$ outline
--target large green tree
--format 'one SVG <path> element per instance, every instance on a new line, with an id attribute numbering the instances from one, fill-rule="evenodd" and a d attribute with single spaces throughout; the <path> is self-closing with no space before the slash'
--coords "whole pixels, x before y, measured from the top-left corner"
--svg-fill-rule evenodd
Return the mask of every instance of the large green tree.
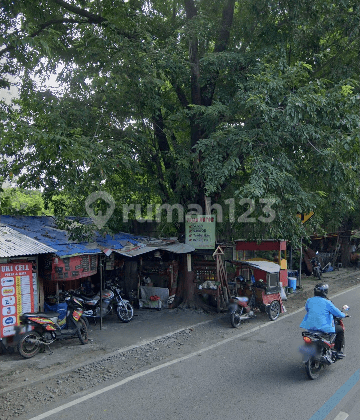
<path id="1" fill-rule="evenodd" d="M 230 239 L 234 235 L 246 235 L 250 237 L 295 237 L 305 234 L 295 213 L 315 210 L 319 222 L 330 217 L 339 220 L 358 207 L 359 183 L 359 75 L 358 62 L 359 40 L 359 1 L 311 1 L 197 0 L 141 1 L 37 0 L 32 2 L 3 0 L 1 12 L 2 39 L 1 58 L 3 81 L 10 72 L 21 76 L 19 101 L 12 106 L 3 104 L 1 141 L 6 158 L 2 165 L 3 177 L 14 174 L 22 186 L 41 188 L 49 200 L 62 190 L 83 203 L 89 193 L 101 188 L 111 192 L 117 203 L 117 217 L 122 218 L 122 204 L 138 203 L 142 208 L 151 203 L 179 203 L 185 207 L 191 203 L 204 207 L 205 197 L 209 197 L 212 204 L 221 204 L 226 221 L 219 225 L 222 238 Z M 45 82 L 52 73 L 57 75 L 57 89 L 51 89 Z"/>

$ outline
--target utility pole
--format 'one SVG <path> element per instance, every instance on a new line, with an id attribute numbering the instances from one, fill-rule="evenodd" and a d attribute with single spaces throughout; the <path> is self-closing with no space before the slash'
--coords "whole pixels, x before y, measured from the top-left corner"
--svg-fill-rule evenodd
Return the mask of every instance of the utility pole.
<path id="1" fill-rule="evenodd" d="M 100 270 L 100 331 L 102 328 L 102 319 L 103 311 L 102 304 L 103 284 L 103 259 L 101 254 L 99 258 Z"/>
<path id="2" fill-rule="evenodd" d="M 302 267 L 302 257 L 303 259 L 302 250 L 302 239 L 303 239 L 301 236 L 300 247 L 300 256 L 299 273 L 299 288 L 301 287 L 301 283 Z"/>

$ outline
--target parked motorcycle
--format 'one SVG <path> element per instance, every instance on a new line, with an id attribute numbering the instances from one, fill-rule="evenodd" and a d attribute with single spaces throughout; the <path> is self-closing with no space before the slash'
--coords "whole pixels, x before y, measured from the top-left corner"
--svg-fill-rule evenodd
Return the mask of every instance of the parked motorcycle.
<path id="1" fill-rule="evenodd" d="M 232 326 L 235 328 L 239 327 L 242 321 L 256 317 L 255 313 L 254 315 L 255 299 L 254 294 L 250 297 L 250 301 L 248 297 L 234 297 L 229 305 L 230 321 Z"/>
<path id="2" fill-rule="evenodd" d="M 266 285 L 261 281 L 255 282 L 250 285 L 247 284 L 244 278 L 241 276 L 239 277 L 241 288 L 241 294 L 246 294 L 249 296 L 236 296 L 231 298 L 228 307 L 230 315 L 230 319 L 231 325 L 235 328 L 239 327 L 242 321 L 256 317 L 254 311 L 258 311 L 267 313 L 270 320 L 275 321 L 281 313 L 286 312 L 280 295 L 280 286 L 271 292 L 269 293 Z"/>
<path id="3" fill-rule="evenodd" d="M 305 370 L 308 376 L 311 380 L 318 378 L 321 368 L 332 364 L 341 359 L 338 355 L 337 351 L 334 350 L 335 344 L 336 333 L 325 333 L 317 331 L 303 331 L 302 333 L 304 344 L 299 349 L 303 356 L 303 361 L 305 365 Z M 340 325 L 345 332 L 345 327 L 342 318 L 334 317 L 335 324 Z M 349 307 L 345 305 L 343 308 L 344 311 L 348 311 Z M 350 317 L 347 313 L 345 317 Z"/>
<path id="4" fill-rule="evenodd" d="M 88 331 L 86 322 L 83 316 L 83 311 L 81 303 L 75 298 L 65 293 L 65 302 L 67 303 L 66 322 L 66 328 L 62 328 L 59 324 L 59 313 L 55 312 L 47 312 L 25 313 L 20 316 L 21 327 L 27 327 L 28 331 L 20 337 L 18 345 L 18 350 L 21 356 L 25 358 L 30 358 L 36 355 L 45 344 L 51 352 L 49 345 L 57 340 L 69 339 L 77 337 L 82 345 L 88 344 Z"/>
<path id="5" fill-rule="evenodd" d="M 322 271 L 321 265 L 319 259 L 316 254 L 316 256 L 311 259 L 312 269 L 312 275 L 317 278 L 320 279 L 321 279 Z M 315 253 L 318 254 L 318 252 Z"/>
<path id="6" fill-rule="evenodd" d="M 133 308 L 129 301 L 122 298 L 121 293 L 121 289 L 113 285 L 109 284 L 107 289 L 102 290 L 102 301 L 100 301 L 100 292 L 90 298 L 84 295 L 79 291 L 76 292 L 79 300 L 81 301 L 84 308 L 84 316 L 95 321 L 101 316 L 104 317 L 113 313 L 114 307 L 118 317 L 122 322 L 126 323 L 132 320 L 133 316 Z"/>

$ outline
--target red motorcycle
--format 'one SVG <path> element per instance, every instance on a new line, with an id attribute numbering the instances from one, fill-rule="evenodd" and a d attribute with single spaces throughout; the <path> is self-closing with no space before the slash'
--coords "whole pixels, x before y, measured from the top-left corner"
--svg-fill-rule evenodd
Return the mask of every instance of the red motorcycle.
<path id="1" fill-rule="evenodd" d="M 241 289 L 240 293 L 244 296 L 237 296 L 230 299 L 229 307 L 230 319 L 231 325 L 235 328 L 239 327 L 242 321 L 256 317 L 254 312 L 256 310 L 267 313 L 271 321 L 276 320 L 282 312 L 286 312 L 279 292 L 272 293 L 268 291 L 269 287 L 262 282 L 256 282 L 252 284 L 246 283 L 245 279 L 240 279 Z"/>

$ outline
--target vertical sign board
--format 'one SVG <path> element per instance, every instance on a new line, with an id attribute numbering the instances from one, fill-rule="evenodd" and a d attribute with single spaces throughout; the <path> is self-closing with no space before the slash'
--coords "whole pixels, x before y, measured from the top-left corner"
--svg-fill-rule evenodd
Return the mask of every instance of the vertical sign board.
<path id="1" fill-rule="evenodd" d="M 22 263 L 18 263 L 0 264 L 0 337 L 5 337 L 15 335 L 15 326 L 19 325 L 19 317 L 23 312 L 34 312 L 34 284 L 36 288 L 36 278 L 34 283 L 32 268 L 32 264 L 27 262 Z"/>
<path id="2" fill-rule="evenodd" d="M 190 216 L 186 216 L 185 225 L 185 243 L 191 245 L 196 249 L 215 249 L 215 231 L 216 219 L 214 215 L 192 215 Z"/>

